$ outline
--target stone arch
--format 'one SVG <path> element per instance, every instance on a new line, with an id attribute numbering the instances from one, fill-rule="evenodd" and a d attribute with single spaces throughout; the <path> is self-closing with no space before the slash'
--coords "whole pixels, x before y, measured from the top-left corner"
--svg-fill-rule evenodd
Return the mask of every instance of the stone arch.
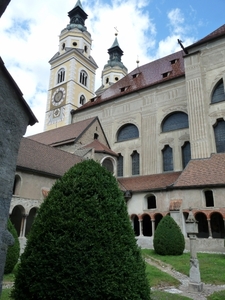
<path id="1" fill-rule="evenodd" d="M 225 236 L 224 223 L 223 218 L 221 214 L 222 213 L 216 212 L 212 212 L 210 215 L 210 222 L 212 233 L 212 237 L 215 238 L 224 238 Z"/>
<path id="2" fill-rule="evenodd" d="M 104 167 L 113 174 L 115 174 L 116 167 L 116 163 L 115 159 L 110 156 L 108 156 L 104 157 L 101 161 L 101 165 Z"/>
<path id="3" fill-rule="evenodd" d="M 25 236 L 26 238 L 29 233 L 34 220 L 37 213 L 37 209 L 39 208 L 36 207 L 32 207 L 34 208 L 31 208 L 27 217 L 26 221 Z"/>
<path id="4" fill-rule="evenodd" d="M 143 231 L 143 235 L 146 236 L 152 236 L 152 225 L 151 218 L 149 214 L 144 214 L 143 216 L 142 214 L 142 219 Z"/>
<path id="5" fill-rule="evenodd" d="M 23 219 L 25 214 L 25 210 L 23 206 L 21 205 L 16 205 L 12 210 L 12 211 L 10 215 L 10 219 L 16 230 L 18 235 L 18 237 L 22 236 L 23 224 Z"/>
<path id="6" fill-rule="evenodd" d="M 134 214 L 131 216 L 131 220 L 132 222 L 133 228 L 135 235 L 135 236 L 139 236 L 140 234 L 139 218 L 138 217 L 136 214 Z"/>
<path id="7" fill-rule="evenodd" d="M 155 229 L 156 229 L 159 223 L 163 217 L 164 216 L 160 213 L 156 213 L 154 216 L 155 220 Z"/>
<path id="8" fill-rule="evenodd" d="M 200 238 L 208 238 L 209 236 L 209 231 L 207 217 L 205 213 L 201 212 L 197 212 L 195 215 L 195 218 L 198 222 L 198 232 L 197 237 Z"/>

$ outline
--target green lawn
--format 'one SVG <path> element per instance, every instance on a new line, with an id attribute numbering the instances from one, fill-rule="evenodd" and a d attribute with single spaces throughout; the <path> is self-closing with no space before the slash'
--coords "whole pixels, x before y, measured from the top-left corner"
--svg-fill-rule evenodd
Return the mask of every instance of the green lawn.
<path id="1" fill-rule="evenodd" d="M 225 254 L 218 254 L 198 253 L 198 257 L 202 282 L 210 284 L 221 285 L 225 284 Z M 143 249 L 142 252 L 144 256 L 150 256 L 155 259 L 157 259 L 171 265 L 175 269 L 180 272 L 188 276 L 189 274 L 190 266 L 189 262 L 190 258 L 190 253 L 185 253 L 180 256 L 161 256 L 155 253 L 154 250 L 147 249 Z"/>
<path id="2" fill-rule="evenodd" d="M 225 255 L 221 254 L 215 254 L 199 253 L 198 256 L 200 266 L 201 278 L 204 283 L 208 283 L 217 285 L 221 285 L 225 284 Z M 190 256 L 188 252 L 180 256 L 162 256 L 158 255 L 152 250 L 147 249 L 143 249 L 142 252 L 145 257 L 150 257 L 154 259 L 171 265 L 173 268 L 182 273 L 188 275 L 190 266 L 189 265 Z M 161 271 L 155 267 L 147 264 L 146 267 L 146 271 L 148 280 L 151 287 L 161 288 L 166 286 L 170 286 L 179 287 L 179 281 L 178 281 L 167 273 Z M 191 298 L 184 297 L 178 294 L 172 294 L 161 291 L 152 291 L 151 296 L 151 300 L 187 300 Z M 225 300 L 225 291 L 221 291 L 213 294 L 206 299 L 210 300 Z M 0 300 L 9 300 L 10 289 L 5 289 L 7 290 L 3 290 Z M 13 282 L 14 278 L 14 274 L 4 275 L 4 282 Z"/>

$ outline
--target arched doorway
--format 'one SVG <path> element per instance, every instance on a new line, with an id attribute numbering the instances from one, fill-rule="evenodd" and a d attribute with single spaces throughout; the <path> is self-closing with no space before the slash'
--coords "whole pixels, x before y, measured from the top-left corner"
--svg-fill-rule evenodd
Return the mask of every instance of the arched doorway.
<path id="1" fill-rule="evenodd" d="M 158 213 L 158 214 L 155 215 L 155 229 L 156 229 L 159 223 L 163 217 L 163 215 Z"/>
<path id="2" fill-rule="evenodd" d="M 22 229 L 23 223 L 22 225 L 23 216 L 25 215 L 25 211 L 23 206 L 19 205 L 18 205 L 14 207 L 10 216 L 10 219 L 16 230 L 18 235 L 18 238 L 22 233 Z"/>
<path id="3" fill-rule="evenodd" d="M 210 218 L 210 222 L 212 233 L 212 237 L 215 238 L 224 238 L 224 224 L 222 216 L 220 213 L 219 213 L 216 212 L 212 214 Z"/>
<path id="4" fill-rule="evenodd" d="M 26 223 L 25 236 L 26 238 L 29 233 L 35 217 L 37 212 L 37 207 L 36 209 L 35 207 L 31 209 L 28 216 L 27 215 Z"/>
<path id="5" fill-rule="evenodd" d="M 144 215 L 143 218 L 143 235 L 146 236 L 152 236 L 152 226 L 151 219 L 149 215 Z"/>
<path id="6" fill-rule="evenodd" d="M 135 235 L 135 236 L 139 236 L 140 234 L 139 220 L 137 215 L 134 215 L 132 218 L 133 223 L 133 227 Z"/>
<path id="7" fill-rule="evenodd" d="M 198 222 L 198 232 L 197 237 L 200 238 L 208 238 L 209 236 L 208 224 L 206 215 L 204 213 L 200 212 L 198 212 L 195 216 L 195 217 Z"/>

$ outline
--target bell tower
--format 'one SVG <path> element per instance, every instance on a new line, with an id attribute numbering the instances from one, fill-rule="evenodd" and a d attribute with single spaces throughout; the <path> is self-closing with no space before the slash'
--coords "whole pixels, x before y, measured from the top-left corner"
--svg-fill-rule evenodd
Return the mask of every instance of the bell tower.
<path id="1" fill-rule="evenodd" d="M 117 37 L 117 33 L 114 35 L 116 36 L 113 45 L 108 49 L 109 59 L 107 63 L 104 67 L 102 73 L 102 86 L 95 92 L 98 96 L 99 95 L 106 89 L 113 84 L 122 78 L 127 75 L 128 70 L 127 69 L 122 62 L 121 59 L 123 52 L 120 47 L 118 41 Z"/>
<path id="2" fill-rule="evenodd" d="M 55 128 L 67 125 L 71 123 L 71 110 L 74 110 L 81 106 L 94 96 L 95 84 L 95 73 L 97 66 L 91 55 L 91 48 L 92 42 L 91 35 L 87 30 L 85 23 L 87 16 L 82 7 L 80 0 L 78 0 L 75 6 L 68 14 L 71 22 L 61 32 L 59 36 L 59 45 L 58 52 L 51 58 L 49 62 L 51 66 L 49 87 L 47 103 L 45 119 L 45 131 Z"/>

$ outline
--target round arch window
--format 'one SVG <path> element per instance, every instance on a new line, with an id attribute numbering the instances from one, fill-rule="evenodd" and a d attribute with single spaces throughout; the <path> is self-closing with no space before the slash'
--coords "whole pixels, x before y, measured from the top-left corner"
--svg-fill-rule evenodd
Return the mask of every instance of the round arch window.
<path id="1" fill-rule="evenodd" d="M 107 158 L 102 162 L 102 166 L 106 168 L 106 169 L 112 173 L 114 173 L 114 169 L 112 160 L 108 158 Z"/>

